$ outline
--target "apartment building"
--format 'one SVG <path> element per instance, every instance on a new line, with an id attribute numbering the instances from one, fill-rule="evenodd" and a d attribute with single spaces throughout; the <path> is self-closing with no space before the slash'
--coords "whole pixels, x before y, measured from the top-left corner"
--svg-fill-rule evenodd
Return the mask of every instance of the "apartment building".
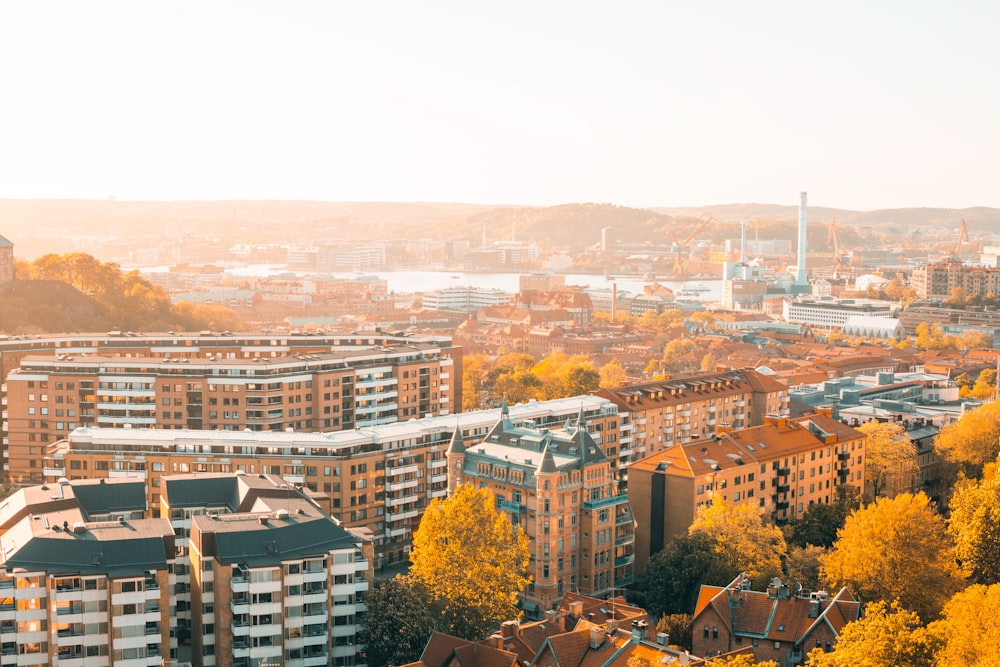
<path id="1" fill-rule="evenodd" d="M 957 260 L 919 265 L 913 268 L 910 279 L 911 286 L 916 290 L 918 299 L 948 299 L 955 288 L 962 288 L 967 296 L 984 296 L 988 293 L 1000 294 L 1000 268 L 993 266 L 974 266 L 964 264 Z"/>
<path id="2" fill-rule="evenodd" d="M 249 667 L 253 665 L 276 664 L 294 667 L 363 665 L 363 646 L 356 641 L 365 607 L 364 599 L 373 576 L 372 541 L 360 531 L 348 531 L 321 510 L 314 501 L 285 484 L 280 478 L 237 473 L 228 475 L 192 475 L 165 477 L 160 512 L 169 517 L 180 544 L 178 561 L 186 566 L 177 576 L 177 635 L 183 640 L 190 639 L 192 663 L 200 666 Z"/>
<path id="3" fill-rule="evenodd" d="M 465 438 L 457 428 L 447 453 L 448 486 L 452 489 L 465 482 L 490 489 L 513 524 L 522 526 L 529 538 L 531 553 L 529 572 L 533 581 L 522 594 L 525 613 L 534 618 L 541 611 L 553 609 L 568 591 L 601 597 L 633 581 L 633 520 L 627 496 L 620 492 L 611 462 L 591 436 L 582 411 L 574 422 L 560 429 L 548 430 L 516 426 L 505 407 L 494 427 L 481 438 Z"/>
<path id="4" fill-rule="evenodd" d="M 859 317 L 868 318 L 891 318 L 898 305 L 890 302 L 854 299 L 840 299 L 832 297 L 812 297 L 799 296 L 792 298 L 784 298 L 782 309 L 783 319 L 789 323 L 806 325 L 823 328 L 843 328 L 850 319 Z"/>
<path id="5" fill-rule="evenodd" d="M 332 352 L 264 357 L 247 360 L 214 357 L 201 359 L 62 354 L 55 356 L 26 356 L 7 377 L 7 467 L 12 478 L 32 482 L 42 481 L 40 461 L 45 447 L 81 426 L 244 431 L 337 431 L 390 423 L 411 418 L 452 413 L 461 397 L 461 363 L 435 343 L 416 343 L 391 347 L 348 348 Z"/>
<path id="6" fill-rule="evenodd" d="M 0 665 L 43 665 L 152 667 L 171 663 L 178 650 L 171 617 L 175 602 L 173 588 L 175 553 L 173 532 L 167 520 L 142 518 L 146 506 L 142 482 L 101 480 L 71 482 L 64 480 L 54 485 L 23 488 L 0 504 Z"/>
<path id="7" fill-rule="evenodd" d="M 691 374 L 674 376 L 661 381 L 601 389 L 594 394 L 607 399 L 616 405 L 621 416 L 621 435 L 618 453 L 623 481 L 627 478 L 626 468 L 629 464 L 673 445 L 708 436 L 719 430 L 739 429 L 762 424 L 766 415 L 788 413 L 788 390 L 786 385 L 774 378 L 751 369 L 735 371 Z"/>
<path id="8" fill-rule="evenodd" d="M 377 332 L 349 335 L 286 333 L 244 333 L 218 332 L 149 334 L 115 331 L 104 333 L 0 337 L 0 450 L 5 470 L 30 481 L 33 475 L 11 471 L 7 457 L 10 431 L 34 430 L 34 442 L 51 442 L 77 425 L 96 424 L 96 406 L 74 404 L 93 402 L 100 377 L 91 377 L 95 368 L 87 368 L 80 379 L 56 379 L 67 393 L 60 402 L 46 378 L 52 368 L 38 367 L 35 379 L 19 378 L 35 385 L 15 384 L 15 388 L 35 395 L 34 414 L 38 418 L 10 427 L 7 378 L 20 368 L 25 358 L 40 356 L 61 362 L 81 361 L 88 357 L 108 357 L 126 361 L 143 360 L 138 367 L 147 369 L 138 380 L 106 380 L 136 384 L 132 390 L 146 393 L 128 397 L 142 400 L 126 402 L 120 394 L 107 394 L 115 400 L 100 402 L 130 404 L 128 417 L 150 420 L 148 375 L 159 369 L 172 378 L 185 375 L 191 364 L 218 365 L 224 360 L 237 365 L 226 369 L 228 382 L 222 382 L 220 369 L 205 369 L 201 376 L 194 372 L 192 392 L 188 395 L 187 380 L 161 382 L 158 405 L 156 425 L 166 427 L 235 428 L 242 419 L 250 429 L 253 420 L 261 427 L 324 430 L 348 429 L 386 414 L 392 391 L 397 391 L 398 419 L 456 410 L 461 404 L 461 352 L 447 336 L 424 335 L 414 336 Z M 352 385 L 346 397 L 343 389 L 332 389 L 336 373 L 327 378 L 332 384 L 317 400 L 324 401 L 322 413 L 315 413 L 315 406 L 287 405 L 294 413 L 279 421 L 273 388 L 269 382 L 262 404 L 250 409 L 265 411 L 252 417 L 245 415 L 245 406 L 232 403 L 234 396 L 217 398 L 216 411 L 204 397 L 206 383 L 228 386 L 230 395 L 241 384 L 237 379 L 283 372 L 276 367 L 261 371 L 261 359 L 269 359 L 291 372 L 298 361 L 302 377 L 295 382 L 307 382 L 313 373 L 330 371 L 305 364 L 307 356 L 329 353 L 342 358 L 345 377 L 353 367 L 385 379 L 384 373 L 373 373 L 378 366 L 390 367 L 397 384 L 364 380 L 365 372 L 354 376 L 355 382 L 370 382 L 370 386 Z M 121 411 L 108 413 L 102 425 L 114 426 L 122 423 L 106 420 L 126 416 Z M 373 398 L 374 389 L 390 389 Z M 310 392 L 304 390 L 298 400 L 303 401 Z M 438 387 L 432 387 L 436 367 Z M 353 405 L 349 398 L 368 403 Z M 200 382 L 203 396 L 197 396 Z"/>
<path id="9" fill-rule="evenodd" d="M 228 473 L 269 474 L 280 478 L 287 484 L 315 492 L 318 504 L 349 528 L 366 527 L 372 531 L 376 547 L 376 566 L 408 560 L 411 537 L 428 502 L 447 494 L 446 451 L 457 427 L 469 440 L 482 439 L 500 420 L 500 408 L 326 433 L 251 431 L 202 431 L 128 428 L 83 428 L 75 430 L 64 439 L 46 446 L 39 469 L 45 481 L 91 477 L 136 478 L 148 481 L 149 506 L 155 510 L 160 507 L 164 476 L 187 473 Z M 612 463 L 616 463 L 620 419 L 615 405 L 595 395 L 509 406 L 509 418 L 515 424 L 538 429 L 560 428 L 583 411 L 591 436 Z"/>
<path id="10" fill-rule="evenodd" d="M 864 492 L 865 435 L 823 413 L 795 419 L 780 416 L 768 418 L 763 425 L 678 444 L 629 466 L 628 497 L 636 517 L 636 572 L 643 573 L 650 556 L 660 551 L 670 537 L 685 533 L 693 521 L 698 509 L 719 497 L 730 502 L 755 505 L 780 525 L 800 516 L 813 504 L 836 502 L 837 486 L 848 485 Z"/>

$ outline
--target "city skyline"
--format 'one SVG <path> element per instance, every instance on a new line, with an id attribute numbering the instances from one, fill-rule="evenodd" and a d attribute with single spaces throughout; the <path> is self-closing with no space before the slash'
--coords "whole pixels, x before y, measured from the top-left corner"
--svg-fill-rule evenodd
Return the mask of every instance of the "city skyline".
<path id="1" fill-rule="evenodd" d="M 2 198 L 237 199 L 303 199 L 337 201 L 454 201 L 545 206 L 579 200 L 643 207 L 758 202 L 793 204 L 800 190 L 810 191 L 810 204 L 863 210 L 917 206 L 1000 206 L 991 178 L 999 171 L 1000 135 L 994 124 L 1000 93 L 987 83 L 998 55 L 989 33 L 1000 11 L 990 3 L 970 2 L 952 6 L 847 2 L 832 8 L 780 2 L 603 6 L 562 3 L 383 3 L 193 3 L 147 4 L 58 2 L 54 5 L 6 5 L 0 31 L 0 55 L 15 66 L 5 72 L 4 149 L 0 170 Z"/>

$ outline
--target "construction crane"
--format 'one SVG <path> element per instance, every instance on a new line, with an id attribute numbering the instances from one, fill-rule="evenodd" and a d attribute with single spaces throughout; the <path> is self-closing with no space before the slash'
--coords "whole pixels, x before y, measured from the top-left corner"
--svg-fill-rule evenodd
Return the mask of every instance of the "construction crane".
<path id="1" fill-rule="evenodd" d="M 842 261 L 840 253 L 840 244 L 839 235 L 836 223 L 835 217 L 831 222 L 828 229 L 827 242 L 828 245 L 833 244 L 833 255 L 835 266 L 839 268 L 842 264 Z"/>
<path id="2" fill-rule="evenodd" d="M 954 254 L 956 258 L 961 259 L 961 253 L 963 242 L 970 242 L 966 221 L 962 219 Z"/>
<path id="3" fill-rule="evenodd" d="M 676 258 L 672 274 L 674 276 L 679 276 L 683 274 L 684 255 L 688 245 L 694 238 L 698 234 L 709 224 L 715 220 L 710 214 L 702 214 L 699 218 L 701 221 L 687 237 L 678 243 Z M 676 235 L 674 240 L 677 241 Z"/>

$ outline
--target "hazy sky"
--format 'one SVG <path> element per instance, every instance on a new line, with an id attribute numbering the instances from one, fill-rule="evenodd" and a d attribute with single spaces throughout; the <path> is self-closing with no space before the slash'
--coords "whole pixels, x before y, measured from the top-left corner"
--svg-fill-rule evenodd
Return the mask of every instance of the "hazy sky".
<path id="1" fill-rule="evenodd" d="M 450 201 L 547 205 L 571 202 L 606 202 L 631 206 L 675 206 L 743 202 L 798 203 L 798 191 L 809 190 L 811 204 L 861 209 L 912 206 L 1000 206 L 1000 2 L 905 1 L 772 2 L 767 0 L 614 2 L 377 0 L 136 2 L 0 0 L 0 198 L 238 199 L 305 199 L 365 201 Z"/>

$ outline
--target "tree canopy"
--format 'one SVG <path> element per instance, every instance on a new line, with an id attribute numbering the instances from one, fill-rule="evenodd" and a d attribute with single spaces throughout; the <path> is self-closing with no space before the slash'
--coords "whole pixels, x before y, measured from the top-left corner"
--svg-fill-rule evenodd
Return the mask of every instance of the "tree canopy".
<path id="1" fill-rule="evenodd" d="M 735 504 L 716 496 L 711 504 L 705 505 L 699 509 L 689 530 L 692 535 L 698 533 L 705 535 L 712 541 L 714 551 L 723 556 L 725 562 L 739 572 L 744 572 L 752 578 L 768 577 L 781 574 L 781 562 L 787 549 L 782 531 L 765 519 L 759 508 L 750 504 Z"/>
<path id="2" fill-rule="evenodd" d="M 964 567 L 969 570 L 971 580 L 980 584 L 994 584 L 1000 582 L 1000 479 L 996 465 L 991 465 L 981 481 L 970 480 L 960 484 L 949 503 L 950 516 L 947 528 L 955 541 L 955 549 L 957 557 Z"/>
<path id="3" fill-rule="evenodd" d="M 1000 607 L 1000 583 L 988 586 L 973 585 L 953 596 L 944 607 L 941 619 L 929 625 L 927 630 L 940 642 L 936 656 L 936 664 L 940 667 L 991 667 L 1000 664 L 1000 626 L 997 622 L 997 611 Z"/>
<path id="4" fill-rule="evenodd" d="M 833 545 L 837 537 L 837 532 L 843 525 L 848 515 L 860 506 L 861 497 L 856 487 L 849 485 L 839 485 L 837 489 L 837 497 L 834 503 L 816 503 L 808 507 L 803 515 L 789 522 L 790 533 L 787 539 L 789 543 L 799 547 L 811 545 L 827 548 Z"/>
<path id="5" fill-rule="evenodd" d="M 1000 401 L 994 401 L 964 413 L 959 419 L 941 429 L 934 443 L 937 453 L 943 458 L 962 467 L 968 477 L 979 477 L 985 463 L 995 460 L 1000 452 Z"/>
<path id="6" fill-rule="evenodd" d="M 909 489 L 910 477 L 916 474 L 917 470 L 916 450 L 906 431 L 905 426 L 899 422 L 882 422 L 871 420 L 860 425 L 857 429 L 867 436 L 865 447 L 865 479 L 871 490 L 871 494 L 876 497 L 885 494 L 892 486 L 901 485 Z"/>
<path id="7" fill-rule="evenodd" d="M 716 550 L 716 542 L 708 534 L 699 532 L 672 537 L 661 550 L 651 556 L 647 564 L 648 589 L 646 599 L 648 611 L 662 614 L 688 614 L 693 613 L 701 585 L 727 585 L 739 572 L 735 567 L 728 563 L 723 555 Z"/>
<path id="8" fill-rule="evenodd" d="M 404 665 L 418 660 L 440 617 L 439 612 L 427 589 L 412 578 L 398 576 L 392 579 L 375 583 L 365 600 L 368 608 L 358 641 L 366 645 L 367 664 L 371 667 L 382 667 Z"/>
<path id="9" fill-rule="evenodd" d="M 896 603 L 888 604 L 881 600 L 867 604 L 863 615 L 859 620 L 846 624 L 840 632 L 834 652 L 827 653 L 819 647 L 810 652 L 806 663 L 807 667 L 927 667 L 933 664 L 933 657 L 939 642 L 921 625 L 919 616 Z"/>
<path id="10" fill-rule="evenodd" d="M 863 601 L 899 601 L 904 608 L 917 612 L 923 620 L 935 618 L 946 600 L 964 585 L 965 574 L 957 565 L 953 546 L 942 518 L 931 505 L 926 495 L 904 493 L 891 499 L 880 498 L 849 516 L 830 552 L 821 558 L 821 577 L 834 591 L 845 585 Z"/>
<path id="11" fill-rule="evenodd" d="M 496 509 L 494 496 L 486 489 L 477 489 L 468 484 L 459 485 L 450 498 L 433 500 L 428 507 L 413 538 L 410 577 L 427 587 L 432 599 L 441 604 L 444 631 L 461 638 L 479 639 L 503 621 L 520 617 L 516 606 L 518 595 L 530 581 L 527 570 L 530 557 L 529 540 L 520 526 L 512 526 L 507 516 Z"/>

